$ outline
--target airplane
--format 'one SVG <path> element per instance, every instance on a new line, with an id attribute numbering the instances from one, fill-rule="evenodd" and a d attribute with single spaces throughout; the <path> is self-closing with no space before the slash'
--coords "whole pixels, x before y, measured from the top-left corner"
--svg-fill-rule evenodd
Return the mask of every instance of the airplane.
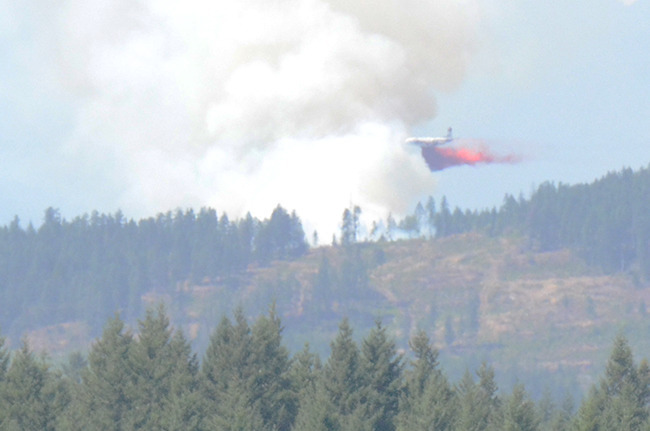
<path id="1" fill-rule="evenodd" d="M 405 142 L 408 144 L 412 144 L 424 148 L 434 147 L 450 143 L 455 139 L 452 136 L 452 129 L 450 126 L 446 137 L 415 137 L 407 138 Z"/>

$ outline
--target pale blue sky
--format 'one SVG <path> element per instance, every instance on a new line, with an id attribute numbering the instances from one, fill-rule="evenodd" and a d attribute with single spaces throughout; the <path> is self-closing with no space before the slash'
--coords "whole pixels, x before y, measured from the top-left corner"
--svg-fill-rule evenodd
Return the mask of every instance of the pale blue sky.
<path id="1" fill-rule="evenodd" d="M 519 194 L 546 180 L 571 183 L 590 181 L 612 170 L 650 164 L 650 1 L 640 0 L 628 5 L 616 0 L 550 1 L 498 1 L 385 2 L 385 12 L 403 21 L 392 23 L 344 1 L 290 0 L 287 11 L 253 10 L 259 3 L 247 1 L 249 9 L 221 11 L 221 2 L 191 1 L 182 9 L 158 7 L 155 2 L 116 1 L 113 7 L 97 0 L 82 6 L 69 2 L 54 10 L 49 2 L 0 0 L 4 16 L 0 17 L 0 223 L 8 223 L 15 215 L 39 225 L 46 206 L 58 207 L 68 219 L 94 209 L 111 213 L 120 208 L 129 216 L 138 217 L 177 207 L 209 205 L 235 214 L 250 210 L 263 218 L 277 202 L 297 210 L 308 226 L 326 232 L 335 230 L 343 207 L 350 201 L 360 202 L 370 215 L 403 211 L 419 198 L 447 196 L 452 204 L 476 209 L 500 204 L 505 193 Z M 404 155 L 402 139 L 409 134 L 441 135 L 452 125 L 456 136 L 485 140 L 495 152 L 521 154 L 520 164 L 456 168 L 430 174 L 422 169 Z M 433 92 L 438 114 L 427 120 L 431 99 L 419 96 L 425 86 Z M 230 14 L 246 17 L 241 25 L 210 21 Z M 371 148 L 379 148 L 370 161 L 363 161 Z M 395 8 L 397 4 L 411 5 L 413 13 Z M 422 59 L 431 48 L 431 60 Z M 346 156 L 361 163 L 344 162 Z"/>
<path id="2" fill-rule="evenodd" d="M 650 25 L 650 2 L 639 1 L 628 7 L 615 1 L 553 2 L 519 1 L 507 20 L 493 24 L 498 66 L 490 65 L 490 59 L 484 59 L 484 72 L 475 69 L 459 91 L 439 96 L 440 114 L 430 125 L 442 131 L 447 124 L 453 124 L 459 135 L 483 138 L 521 153 L 525 161 L 515 166 L 469 167 L 448 171 L 440 175 L 439 195 L 446 193 L 452 202 L 471 207 L 491 205 L 506 193 L 530 192 L 532 186 L 547 180 L 566 183 L 589 182 L 611 171 L 627 167 L 638 168 L 650 164 L 650 55 Z"/>

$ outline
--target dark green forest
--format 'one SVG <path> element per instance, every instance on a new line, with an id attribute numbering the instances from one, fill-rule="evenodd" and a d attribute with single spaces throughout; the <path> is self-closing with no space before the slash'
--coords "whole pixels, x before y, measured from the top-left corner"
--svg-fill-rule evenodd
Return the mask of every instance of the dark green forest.
<path id="1" fill-rule="evenodd" d="M 410 350 L 406 355 L 399 353 L 380 320 L 359 343 L 345 318 L 330 345 L 331 353 L 324 362 L 308 348 L 292 354 L 283 345 L 281 323 L 273 308 L 250 325 L 240 310 L 235 311 L 233 320 L 225 316 L 213 331 L 207 351 L 200 362 L 181 331 L 174 331 L 162 306 L 148 309 L 134 334 L 117 315 L 106 322 L 102 335 L 94 342 L 86 358 L 77 352 L 60 368 L 52 367 L 45 356 L 36 356 L 25 342 L 19 350 L 9 352 L 0 338 L 0 428 L 4 430 L 235 430 L 239 431 L 290 430 L 366 430 L 381 431 L 404 430 L 645 430 L 650 428 L 650 367 L 645 360 L 638 365 L 624 336 L 617 336 L 604 375 L 578 407 L 570 397 L 558 403 L 547 395 L 534 402 L 520 383 L 507 394 L 498 389 L 491 365 L 483 363 L 476 371 L 467 371 L 459 382 L 450 382 L 438 363 L 438 353 L 423 330 L 410 339 Z"/>
<path id="2" fill-rule="evenodd" d="M 426 210 L 421 204 L 413 217 L 417 219 L 430 218 L 435 228 L 435 235 L 441 237 L 472 231 L 482 232 L 492 236 L 516 233 L 526 236 L 530 242 L 530 247 L 544 251 L 568 248 L 575 250 L 591 265 L 599 267 L 607 273 L 632 270 L 644 278 L 650 277 L 650 168 L 643 168 L 636 171 L 629 168 L 613 172 L 589 184 L 567 185 L 547 182 L 539 186 L 528 198 L 506 195 L 500 209 L 465 211 L 458 208 L 451 211 L 445 197 L 436 212 L 433 202 L 428 203 Z"/>
<path id="3" fill-rule="evenodd" d="M 449 383 L 438 364 L 438 354 L 423 333 L 411 340 L 410 349 L 402 358 L 394 346 L 407 347 L 406 338 L 393 341 L 380 323 L 358 345 L 346 320 L 332 343 L 331 356 L 322 364 L 314 352 L 322 354 L 339 318 L 347 313 L 357 326 L 361 317 L 345 310 L 362 310 L 365 329 L 378 314 L 376 304 L 382 300 L 390 322 L 392 306 L 372 286 L 371 269 L 387 267 L 386 241 L 396 245 L 401 237 L 424 237 L 436 241 L 473 231 L 492 238 L 516 237 L 518 247 L 536 251 L 572 250 L 588 265 L 601 273 L 633 275 L 640 292 L 650 274 L 649 169 L 613 172 L 590 184 L 571 185 L 544 183 L 527 197 L 506 196 L 501 207 L 488 210 L 451 210 L 447 198 L 418 205 L 411 216 L 376 223 L 366 234 L 359 221 L 362 208 L 345 209 L 333 246 L 310 252 L 299 216 L 279 206 L 264 221 L 250 216 L 233 220 L 213 209 L 178 210 L 134 222 L 121 213 L 84 215 L 66 221 L 55 208 L 47 208 L 41 226 L 22 226 L 18 218 L 0 229 L 0 327 L 11 347 L 31 329 L 73 321 L 87 322 L 96 341 L 86 355 L 76 354 L 62 367 L 54 366 L 26 346 L 10 354 L 6 347 L 0 357 L 2 407 L 0 429 L 136 429 L 364 429 L 424 429 L 433 422 L 436 429 L 556 429 L 618 429 L 646 429 L 648 364 L 634 364 L 625 339 L 617 339 L 605 375 L 577 407 L 557 400 L 558 388 L 550 387 L 548 397 L 539 398 L 539 388 L 532 388 L 537 402 L 518 384 L 511 393 L 499 392 L 489 365 L 471 371 L 461 380 Z M 209 338 L 208 333 L 222 315 L 235 309 L 226 297 L 250 285 L 247 273 L 285 263 L 251 302 L 290 301 L 287 291 L 298 292 L 302 282 L 313 286 L 301 317 L 283 315 L 288 321 L 312 327 L 321 324 L 321 318 L 336 319 L 309 350 L 292 354 L 282 346 L 280 320 L 274 312 L 249 326 L 245 317 L 252 310 L 236 311 L 233 322 L 224 318 Z M 147 310 L 144 294 L 173 292 L 186 285 L 217 286 L 224 298 L 219 309 L 210 308 L 211 318 L 198 321 L 206 327 L 205 338 L 193 339 L 202 357 L 192 353 L 186 333 L 172 331 L 164 312 Z M 490 407 L 478 412 L 464 404 L 466 396 L 479 406 L 484 376 L 491 376 Z M 449 339 L 461 322 L 446 316 L 443 347 L 462 349 Z M 297 280 L 288 265 L 305 257 L 312 260 L 302 265 L 313 279 Z M 504 428 L 508 414 L 528 417 L 530 428 Z M 329 370 L 338 360 L 354 362 L 350 369 Z M 48 421 L 46 426 L 21 425 L 22 418 Z M 475 413 L 482 415 L 484 427 L 469 427 Z M 384 341 L 386 352 L 368 344 L 375 336 Z M 20 409 L 29 404 L 22 396 L 40 405 L 29 407 L 37 416 Z M 126 328 L 146 314 L 135 333 Z M 529 413 L 508 412 L 520 403 Z M 434 418 L 427 420 L 432 405 L 440 406 Z M 343 373 L 339 388 L 330 387 L 338 374 Z M 345 338 L 350 353 L 337 350 Z M 645 303 L 635 306 L 645 315 Z M 499 363 L 499 369 L 517 366 Z M 428 323 L 435 324 L 432 311 Z"/>
<path id="4" fill-rule="evenodd" d="M 170 291 L 177 283 L 188 280 L 194 282 L 207 278 L 236 283 L 236 276 L 250 265 L 267 265 L 271 260 L 296 258 L 304 254 L 308 248 L 301 223 L 297 215 L 277 206 L 269 219 L 259 220 L 249 215 L 240 220 L 230 220 L 226 214 L 205 207 L 196 214 L 193 210 L 170 212 L 136 222 L 125 218 L 121 212 L 110 215 L 94 213 L 67 221 L 53 208 L 46 209 L 42 226 L 36 229 L 31 225 L 23 229 L 16 217 L 9 226 L 0 228 L 0 302 L 3 308 L 0 318 L 0 326 L 5 333 L 17 339 L 28 328 L 74 320 L 85 321 L 98 331 L 107 317 L 119 309 L 126 320 L 134 320 L 143 312 L 141 297 L 147 291 Z"/>
<path id="5" fill-rule="evenodd" d="M 97 336 L 104 320 L 119 309 L 126 321 L 132 321 L 143 312 L 141 298 L 144 293 L 168 291 L 183 282 L 195 283 L 209 278 L 239 288 L 239 276 L 251 265 L 264 266 L 275 260 L 291 260 L 306 254 L 308 247 L 299 216 L 278 206 L 268 220 L 260 220 L 249 215 L 239 220 L 230 220 L 226 214 L 209 208 L 170 212 L 137 221 L 125 218 L 123 213 L 82 215 L 69 221 L 62 218 L 56 209 L 48 208 L 39 227 L 22 227 L 17 217 L 8 225 L 0 227 L 0 301 L 3 305 L 0 326 L 11 338 L 19 338 L 27 328 L 77 320 L 87 322 Z M 368 236 L 377 240 L 392 240 L 400 231 L 411 236 L 435 236 L 439 238 L 472 231 L 495 236 L 517 234 L 527 238 L 531 249 L 550 250 L 569 248 L 576 251 L 587 263 L 610 273 L 630 271 L 644 280 L 650 276 L 650 169 L 626 170 L 609 174 L 590 184 L 569 185 L 546 183 L 538 187 L 529 198 L 506 196 L 501 207 L 488 210 L 451 210 L 445 197 L 438 205 L 431 199 L 424 205 L 418 204 L 414 214 L 398 221 L 389 217 L 382 229 L 376 222 Z M 361 241 L 359 221 L 360 207 L 344 211 L 339 242 L 343 246 Z M 363 278 L 363 267 L 345 270 L 351 289 L 366 282 Z M 348 259 L 347 266 L 359 266 L 363 264 L 359 259 Z"/>

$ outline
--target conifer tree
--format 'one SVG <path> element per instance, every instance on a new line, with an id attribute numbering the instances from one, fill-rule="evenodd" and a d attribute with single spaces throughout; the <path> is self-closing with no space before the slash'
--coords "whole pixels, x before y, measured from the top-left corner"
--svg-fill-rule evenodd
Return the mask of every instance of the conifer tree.
<path id="1" fill-rule="evenodd" d="M 252 364 L 252 337 L 250 328 L 241 308 L 235 311 L 236 326 L 232 324 L 228 318 L 224 317 L 212 335 L 201 369 L 201 384 L 203 397 L 206 404 L 203 425 L 205 429 L 227 429 L 245 431 L 251 431 L 257 429 L 264 430 L 264 422 L 258 407 L 253 404 L 251 389 L 251 377 L 254 371 Z"/>
<path id="2" fill-rule="evenodd" d="M 359 353 L 358 348 L 352 337 L 352 329 L 347 318 L 344 318 L 340 324 L 337 336 L 331 343 L 331 353 L 324 367 L 323 374 L 323 381 L 325 389 L 338 415 L 343 418 L 353 413 L 357 407 L 360 400 L 360 391 L 361 385 L 359 363 Z"/>
<path id="3" fill-rule="evenodd" d="M 427 380 L 439 372 L 438 353 L 437 349 L 433 348 L 429 338 L 423 330 L 419 330 L 409 341 L 409 346 L 412 352 L 415 357 L 415 361 L 410 361 L 411 369 L 406 376 L 408 396 L 418 396 L 423 393 Z"/>
<path id="4" fill-rule="evenodd" d="M 76 383 L 82 383 L 82 372 L 87 368 L 88 364 L 86 359 L 79 351 L 75 351 L 68 355 L 67 362 L 63 364 L 62 369 L 64 376 L 68 378 L 72 381 Z"/>
<path id="5" fill-rule="evenodd" d="M 251 366 L 254 371 L 251 375 L 250 386 L 251 400 L 259 410 L 266 426 L 271 429 L 286 431 L 290 429 L 298 410 L 298 403 L 297 394 L 293 389 L 289 373 L 290 367 L 289 352 L 282 344 L 281 332 L 282 328 L 280 320 L 276 313 L 274 303 L 267 316 L 263 316 L 258 319 L 252 329 L 252 345 Z"/>
<path id="6" fill-rule="evenodd" d="M 411 362 L 411 369 L 406 375 L 406 382 L 405 395 L 401 398 L 399 416 L 397 420 L 397 427 L 398 431 L 415 430 L 449 430 L 453 428 L 456 411 L 456 401 L 452 390 L 446 378 L 438 368 L 438 351 L 431 346 L 428 336 L 421 330 L 411 339 L 409 344 L 416 360 Z"/>
<path id="7" fill-rule="evenodd" d="M 290 364 L 288 350 L 282 345 L 280 321 L 273 306 L 268 316 L 260 317 L 251 330 L 240 308 L 234 313 L 237 322 L 234 327 L 227 317 L 223 319 L 213 334 L 201 370 L 202 390 L 207 402 L 208 422 L 212 423 L 220 417 L 228 417 L 236 404 L 238 410 L 246 410 L 252 415 L 260 415 L 265 427 L 280 430 L 289 430 L 298 411 L 298 402 L 289 373 Z"/>
<path id="8" fill-rule="evenodd" d="M 459 406 L 457 414 L 457 429 L 467 431 L 480 431 L 489 429 L 492 416 L 495 411 L 495 406 L 489 393 L 479 384 L 475 382 L 469 371 L 466 371 L 457 388 Z"/>
<path id="9" fill-rule="evenodd" d="M 11 430 L 44 431 L 55 430 L 57 417 L 66 405 L 61 405 L 61 399 L 63 388 L 57 386 L 57 381 L 50 371 L 43 358 L 37 359 L 27 344 L 23 342 L 21 349 L 16 353 L 6 373 L 0 395 L 4 412 L 0 428 L 4 430 Z"/>
<path id="10" fill-rule="evenodd" d="M 574 402 L 573 397 L 569 394 L 567 394 L 553 418 L 551 422 L 547 428 L 550 431 L 567 431 L 572 429 L 572 422 L 574 411 Z"/>
<path id="11" fill-rule="evenodd" d="M 160 416 L 167 401 L 165 397 L 168 392 L 169 378 L 171 371 L 172 360 L 167 349 L 171 335 L 168 319 L 161 305 L 155 312 L 152 308 L 147 308 L 144 320 L 140 321 L 138 338 L 129 351 L 129 361 L 134 382 L 133 389 L 133 398 L 131 424 L 136 428 L 152 429 L 160 427 Z"/>
<path id="12" fill-rule="evenodd" d="M 402 371 L 401 356 L 397 355 L 394 341 L 388 338 L 386 330 L 378 319 L 375 326 L 364 340 L 362 345 L 361 368 L 363 402 L 361 408 L 364 418 L 369 424 L 372 429 L 379 431 L 391 431 L 395 429 L 395 418 L 398 412 L 398 407 L 402 386 Z"/>
<path id="13" fill-rule="evenodd" d="M 191 352 L 190 346 L 181 331 L 176 331 L 169 344 L 170 357 L 173 370 L 169 378 L 169 401 L 164 408 L 161 417 L 162 429 L 171 431 L 194 430 L 200 429 L 201 421 L 204 415 L 204 406 L 199 388 L 198 379 L 199 366 L 197 356 Z"/>
<path id="14" fill-rule="evenodd" d="M 4 393 L 6 373 L 9 365 L 10 354 L 4 345 L 5 341 L 4 337 L 0 336 L 0 424 L 2 424 L 7 414 L 7 406 L 5 405 L 5 401 L 2 395 Z"/>
<path id="15" fill-rule="evenodd" d="M 503 406 L 503 427 L 504 431 L 534 431 L 539 429 L 539 421 L 536 414 L 534 402 L 529 397 L 525 390 L 524 386 L 520 384 L 516 384 L 511 395 L 505 402 Z"/>
<path id="16" fill-rule="evenodd" d="M 190 402 L 196 400 L 195 393 L 197 389 L 196 376 L 197 366 L 195 357 L 191 353 L 190 346 L 180 331 L 173 334 L 164 308 L 161 304 L 156 310 L 149 308 L 146 312 L 145 319 L 139 322 L 139 337 L 130 350 L 129 360 L 133 374 L 134 384 L 133 396 L 134 401 L 131 407 L 130 424 L 138 429 L 152 430 L 169 429 L 190 429 L 198 425 L 199 410 Z"/>
<path id="17" fill-rule="evenodd" d="M 307 391 L 314 388 L 317 380 L 321 372 L 321 367 L 320 358 L 315 354 L 310 351 L 309 345 L 307 342 L 304 346 L 303 350 L 294 355 L 291 362 L 291 367 L 289 372 L 289 376 L 291 380 L 294 392 L 298 394 L 300 399 L 303 399 L 302 394 Z"/>
<path id="18" fill-rule="evenodd" d="M 321 312 L 328 310 L 331 305 L 331 299 L 332 291 L 337 285 L 337 278 L 336 269 L 331 264 L 326 254 L 323 251 L 320 261 L 318 271 L 314 278 L 312 296 L 312 303 L 317 310 Z M 316 319 L 319 316 L 315 316 Z"/>
<path id="19" fill-rule="evenodd" d="M 601 380 L 599 385 L 592 387 L 588 396 L 582 403 L 575 419 L 575 429 L 579 431 L 588 431 L 606 429 L 629 430 L 638 430 L 647 425 L 648 417 L 649 372 L 647 362 L 643 361 L 637 370 L 631 350 L 625 337 L 620 335 L 615 339 L 613 350 L 607 364 L 605 375 Z"/>
<path id="20" fill-rule="evenodd" d="M 9 366 L 10 354 L 7 348 L 4 346 L 5 342 L 5 338 L 0 335 L 0 424 L 2 424 L 7 414 L 7 407 L 3 398 L 2 394 L 4 393 L 6 374 Z"/>
<path id="21" fill-rule="evenodd" d="M 290 374 L 294 390 L 298 394 L 299 402 L 299 408 L 292 430 L 299 430 L 309 429 L 319 431 L 339 430 L 341 425 L 333 404 L 325 388 L 323 379 L 323 372 L 319 357 L 309 350 L 309 345 L 306 343 L 302 351 L 293 356 Z"/>
<path id="22" fill-rule="evenodd" d="M 248 391 L 249 380 L 253 371 L 251 363 L 252 351 L 252 338 L 250 328 L 241 308 L 237 308 L 234 314 L 236 322 L 235 326 L 225 315 L 211 336 L 210 341 L 201 368 L 201 390 L 206 406 L 206 421 L 212 421 L 224 407 L 227 394 L 232 398 L 233 393 Z M 239 385 L 243 388 L 229 388 L 233 385 Z M 243 399 L 238 399 L 240 405 Z"/>
<path id="23" fill-rule="evenodd" d="M 574 420 L 574 429 L 577 431 L 597 431 L 602 429 L 602 414 L 605 407 L 606 398 L 604 392 L 595 386 L 591 388 L 588 396 L 583 401 Z"/>
<path id="24" fill-rule="evenodd" d="M 349 415 L 341 418 L 341 431 L 374 431 L 373 424 L 372 420 L 368 420 L 367 413 L 363 408 L 363 406 L 359 406 L 356 410 Z"/>
<path id="25" fill-rule="evenodd" d="M 496 430 L 500 428 L 501 424 L 500 410 L 501 402 L 497 395 L 498 387 L 495 381 L 495 370 L 484 361 L 476 372 L 478 379 L 478 385 L 477 387 L 480 401 L 484 406 L 485 411 L 488 415 L 487 422 L 488 424 L 487 429 L 492 430 Z"/>
<path id="26" fill-rule="evenodd" d="M 86 371 L 88 364 L 86 359 L 80 352 L 76 351 L 69 355 L 66 363 L 62 365 L 61 387 L 68 397 L 65 408 L 58 417 L 57 422 L 57 429 L 68 431 L 81 431 L 85 429 L 82 424 L 84 415 L 83 406 L 81 402 L 82 376 Z"/>
<path id="27" fill-rule="evenodd" d="M 606 367 L 606 371 L 604 379 L 601 383 L 602 387 L 609 396 L 615 396 L 620 395 L 625 385 L 631 383 L 636 383 L 637 377 L 632 352 L 627 340 L 624 336 L 619 334 L 615 339 L 613 349 Z"/>
<path id="28" fill-rule="evenodd" d="M 557 409 L 551 395 L 549 387 L 544 387 L 541 398 L 539 400 L 536 404 L 536 408 L 537 414 L 539 421 L 539 426 L 541 430 L 547 430 L 555 418 L 557 413 Z"/>
<path id="29" fill-rule="evenodd" d="M 452 220 L 452 215 L 449 209 L 449 205 L 445 196 L 443 196 L 440 205 L 440 209 L 435 215 L 435 228 L 436 232 L 435 234 L 437 238 L 441 238 L 450 235 L 453 227 L 451 226 Z"/>
<path id="30" fill-rule="evenodd" d="M 251 398 L 251 394 L 246 385 L 242 382 L 238 381 L 238 377 L 233 377 L 226 387 L 226 391 L 221 396 L 217 414 L 210 417 L 207 422 L 207 429 L 214 429 L 222 431 L 268 431 L 276 429 L 266 425 L 258 404 L 255 404 Z"/>
<path id="31" fill-rule="evenodd" d="M 434 237 L 435 229 L 436 215 L 436 211 L 435 200 L 430 195 L 426 204 L 426 218 L 428 229 L 430 239 Z"/>
<path id="32" fill-rule="evenodd" d="M 444 375 L 440 374 L 428 379 L 423 392 L 420 396 L 410 400 L 408 410 L 398 418 L 398 431 L 405 431 L 409 430 L 418 431 L 441 430 L 453 430 L 455 423 L 457 406 L 454 394 L 449 385 Z"/>
<path id="33" fill-rule="evenodd" d="M 312 431 L 338 431 L 342 429 L 341 419 L 325 387 L 322 377 L 313 386 L 309 386 L 305 391 L 301 393 L 301 403 L 299 411 L 292 429 L 296 431 L 308 430 Z"/>
<path id="34" fill-rule="evenodd" d="M 7 348 L 5 346 L 5 337 L 0 336 L 0 383 L 4 381 L 9 365 L 10 355 Z"/>
<path id="35" fill-rule="evenodd" d="M 639 365 L 637 375 L 638 373 L 638 401 L 640 405 L 648 406 L 650 403 L 650 364 L 646 358 L 644 358 Z"/>
<path id="36" fill-rule="evenodd" d="M 135 381 L 129 357 L 133 346 L 133 337 L 131 333 L 124 331 L 124 323 L 117 314 L 115 317 L 109 320 L 105 327 L 101 337 L 92 347 L 89 353 L 88 360 L 89 366 L 82 374 L 83 381 L 80 394 L 81 409 L 84 415 L 80 418 L 83 429 L 94 430 L 121 430 L 130 427 L 130 411 L 135 401 L 134 396 L 135 392 L 134 387 Z"/>
<path id="37" fill-rule="evenodd" d="M 354 243 L 354 231 L 352 217 L 353 219 L 352 213 L 350 209 L 346 208 L 343 213 L 342 217 L 341 230 L 341 243 L 344 247 Z"/>
<path id="38" fill-rule="evenodd" d="M 648 377 L 647 364 L 643 364 L 639 370 L 636 369 L 632 353 L 626 338 L 620 334 L 615 340 L 612 353 L 607 364 L 605 376 L 601 383 L 601 389 L 606 399 L 605 408 L 602 414 L 602 424 L 609 429 L 628 430 L 639 430 L 648 417 L 647 397 L 648 393 Z"/>
<path id="39" fill-rule="evenodd" d="M 344 246 L 348 246 L 357 242 L 359 231 L 359 219 L 361 214 L 361 210 L 359 206 L 355 206 L 350 209 L 346 208 L 343 213 L 341 227 L 341 244 Z"/>

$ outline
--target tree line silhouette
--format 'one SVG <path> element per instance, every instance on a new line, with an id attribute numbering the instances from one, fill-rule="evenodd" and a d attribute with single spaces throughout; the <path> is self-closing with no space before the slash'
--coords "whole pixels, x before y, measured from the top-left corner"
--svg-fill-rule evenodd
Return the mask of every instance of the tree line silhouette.
<path id="1" fill-rule="evenodd" d="M 403 220 L 400 225 L 408 232 L 424 232 L 432 227 L 436 237 L 441 237 L 473 231 L 485 233 L 491 236 L 518 234 L 528 238 L 530 247 L 543 251 L 565 248 L 573 249 L 590 264 L 601 268 L 607 273 L 632 270 L 647 280 L 650 275 L 650 168 L 643 168 L 636 171 L 628 168 L 617 172 L 613 172 L 589 184 L 570 185 L 547 182 L 540 185 L 529 197 L 506 195 L 500 208 L 473 210 L 451 209 L 445 196 L 437 207 L 431 198 L 425 207 L 419 204 L 414 214 Z"/>
<path id="2" fill-rule="evenodd" d="M 394 341 L 379 320 L 361 342 L 357 342 L 347 318 L 341 321 L 328 358 L 324 362 L 306 346 L 293 355 L 283 346 L 281 322 L 273 307 L 250 326 L 240 309 L 234 312 L 234 321 L 225 316 L 213 331 L 207 351 L 200 362 L 182 332 L 173 330 L 163 306 L 148 309 L 134 334 L 117 315 L 108 320 L 100 337 L 92 345 L 86 357 L 74 352 L 60 369 L 52 366 L 44 355 L 36 355 L 25 341 L 20 349 L 10 353 L 0 337 L 0 428 L 4 430 L 234 430 L 240 431 L 341 430 L 396 431 L 453 430 L 642 430 L 650 427 L 650 368 L 645 360 L 637 365 L 625 337 L 617 337 L 604 375 L 576 410 L 570 396 L 559 404 L 546 396 L 534 403 L 522 385 L 517 383 L 509 393 L 498 390 L 492 368 L 485 363 L 473 373 L 468 372 L 453 385 L 438 364 L 438 352 L 422 329 L 411 339 L 408 354 L 398 353 Z"/>
<path id="3" fill-rule="evenodd" d="M 167 291 L 179 283 L 188 280 L 195 282 L 208 278 L 236 282 L 235 275 L 244 271 L 250 265 L 268 265 L 272 260 L 294 259 L 308 251 L 301 222 L 297 215 L 278 206 L 267 220 L 260 220 L 249 215 L 239 220 L 230 220 L 225 213 L 218 214 L 214 209 L 205 208 L 196 213 L 192 210 L 169 212 L 135 222 L 124 217 L 122 213 L 82 215 L 70 221 L 62 219 L 57 209 L 47 208 L 42 226 L 36 229 L 30 224 L 23 229 L 17 216 L 8 226 L 0 227 L 0 301 L 3 305 L 0 327 L 12 336 L 19 335 L 27 328 L 74 320 L 88 321 L 91 327 L 99 328 L 113 310 L 121 310 L 123 317 L 132 321 L 142 313 L 141 294 L 151 291 Z"/>

